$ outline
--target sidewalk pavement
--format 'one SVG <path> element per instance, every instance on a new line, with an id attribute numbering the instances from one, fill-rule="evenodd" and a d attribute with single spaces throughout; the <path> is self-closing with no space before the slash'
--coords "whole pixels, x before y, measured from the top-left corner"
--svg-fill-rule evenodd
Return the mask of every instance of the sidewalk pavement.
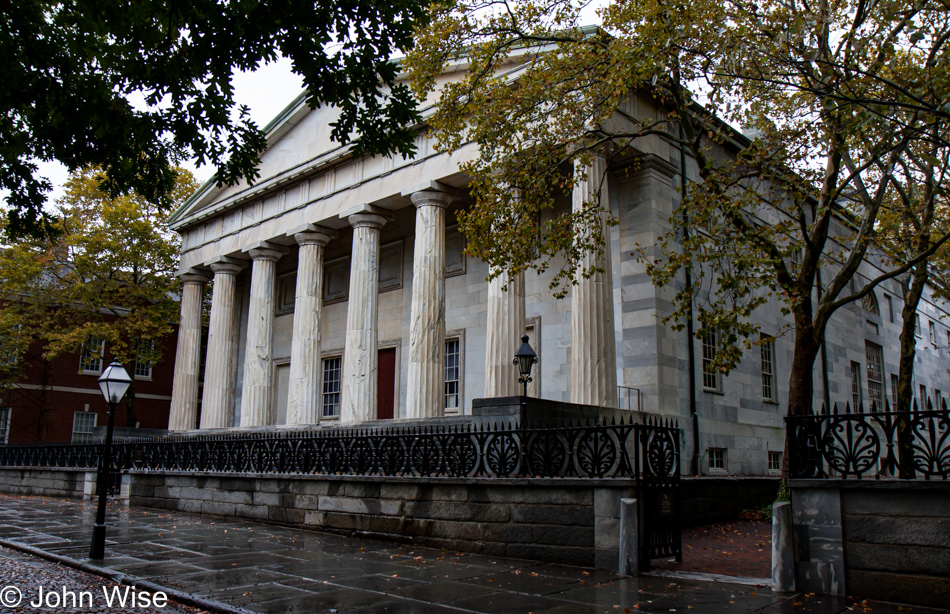
<path id="1" fill-rule="evenodd" d="M 220 612 L 309 613 L 328 612 L 414 614 L 472 612 L 488 614 L 557 613 L 675 612 L 784 614 L 794 612 L 832 614 L 847 612 L 934 614 L 947 611 L 803 594 L 773 594 L 768 587 L 668 577 L 628 578 L 606 571 L 431 549 L 244 521 L 110 505 L 105 560 L 94 563 L 108 569 L 102 573 L 123 574 L 125 583 L 143 582 L 145 587 L 163 587 L 194 600 L 189 603 Z M 95 509 L 92 502 L 0 495 L 0 539 L 13 547 L 34 548 L 77 565 L 86 559 Z M 5 571 L 0 584 L 6 585 L 9 577 Z"/>

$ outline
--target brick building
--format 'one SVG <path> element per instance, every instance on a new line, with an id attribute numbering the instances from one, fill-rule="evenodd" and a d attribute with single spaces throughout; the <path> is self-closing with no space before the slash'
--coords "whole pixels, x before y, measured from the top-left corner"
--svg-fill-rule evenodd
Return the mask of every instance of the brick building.
<path id="1" fill-rule="evenodd" d="M 96 380 L 112 357 L 107 343 L 94 341 L 85 345 L 81 353 L 68 353 L 51 360 L 42 358 L 44 342 L 36 340 L 24 356 L 23 378 L 10 389 L 0 393 L 0 443 L 18 444 L 40 442 L 81 442 L 89 440 L 95 427 L 107 425 L 108 410 Z M 177 336 L 177 331 L 163 340 L 163 359 L 154 365 L 140 364 L 123 365 L 135 379 L 130 395 L 134 393 L 137 424 L 128 424 L 125 401 L 118 407 L 116 413 L 116 426 L 164 429 L 168 423 Z"/>

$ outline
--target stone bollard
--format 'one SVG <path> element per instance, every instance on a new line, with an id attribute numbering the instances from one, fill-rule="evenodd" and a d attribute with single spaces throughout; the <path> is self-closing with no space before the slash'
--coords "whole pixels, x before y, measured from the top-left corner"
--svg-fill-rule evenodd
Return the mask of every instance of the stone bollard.
<path id="1" fill-rule="evenodd" d="M 619 573 L 628 576 L 637 576 L 639 572 L 639 553 L 638 518 L 637 499 L 631 498 L 622 498 L 620 501 L 621 505 L 620 528 L 619 559 Z"/>
<path id="2" fill-rule="evenodd" d="M 773 520 L 772 527 L 772 591 L 777 592 L 795 592 L 795 569 L 793 548 L 791 502 L 774 502 L 772 509 Z"/>

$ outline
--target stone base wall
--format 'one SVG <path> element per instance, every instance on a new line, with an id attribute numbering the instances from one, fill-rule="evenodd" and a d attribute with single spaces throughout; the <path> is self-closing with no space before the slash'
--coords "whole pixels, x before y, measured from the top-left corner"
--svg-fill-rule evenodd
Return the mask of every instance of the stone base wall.
<path id="1" fill-rule="evenodd" d="M 715 477 L 682 478 L 681 483 L 682 492 L 681 497 L 684 528 L 696 527 L 737 520 L 743 511 L 757 509 L 775 501 L 780 485 L 780 477 L 747 477 L 719 476 Z"/>
<path id="2" fill-rule="evenodd" d="M 616 570 L 619 558 L 619 498 L 636 495 L 635 483 L 615 480 L 457 480 L 445 478 L 385 478 L 350 476 L 291 476 L 216 474 L 181 472 L 158 474 L 132 471 L 130 487 L 130 505 L 265 521 L 462 551 L 586 566 L 600 565 Z"/>
<path id="3" fill-rule="evenodd" d="M 943 607 L 950 602 L 950 481 L 921 481 L 792 480 L 789 484 L 792 491 L 793 527 L 795 542 L 796 588 L 801 591 L 835 594 L 921 605 Z"/>
<path id="4" fill-rule="evenodd" d="M 0 472 L 0 492 L 23 495 L 65 497 L 80 497 L 89 498 L 95 494 L 96 470 L 80 469 L 11 468 L 2 468 Z"/>

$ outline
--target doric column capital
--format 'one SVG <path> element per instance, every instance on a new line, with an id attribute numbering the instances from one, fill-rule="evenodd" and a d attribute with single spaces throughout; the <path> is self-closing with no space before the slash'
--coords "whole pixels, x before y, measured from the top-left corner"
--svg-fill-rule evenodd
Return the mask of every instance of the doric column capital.
<path id="1" fill-rule="evenodd" d="M 341 213 L 339 217 L 348 221 L 353 228 L 367 227 L 378 229 L 382 228 L 392 217 L 385 209 L 366 204 L 362 204 Z"/>
<path id="2" fill-rule="evenodd" d="M 323 247 L 331 240 L 337 237 L 338 233 L 334 230 L 313 224 L 306 224 L 293 229 L 287 233 L 288 238 L 292 236 L 299 245 L 317 245 Z"/>
<path id="3" fill-rule="evenodd" d="M 290 251 L 287 247 L 267 241 L 259 241 L 244 248 L 242 251 L 250 255 L 253 260 L 260 260 L 276 262 L 285 254 Z"/>
<path id="4" fill-rule="evenodd" d="M 402 196 L 407 197 L 411 200 L 416 207 L 429 206 L 436 206 L 444 208 L 451 204 L 455 199 L 456 191 L 451 187 L 436 181 L 428 181 L 423 183 L 413 186 L 402 191 Z"/>
<path id="5" fill-rule="evenodd" d="M 211 276 L 207 270 L 191 267 L 178 270 L 175 275 L 184 283 L 192 283 L 204 285 L 211 280 Z"/>
<path id="6" fill-rule="evenodd" d="M 247 264 L 246 262 L 235 258 L 224 256 L 220 256 L 205 263 L 216 275 L 237 275 Z"/>

